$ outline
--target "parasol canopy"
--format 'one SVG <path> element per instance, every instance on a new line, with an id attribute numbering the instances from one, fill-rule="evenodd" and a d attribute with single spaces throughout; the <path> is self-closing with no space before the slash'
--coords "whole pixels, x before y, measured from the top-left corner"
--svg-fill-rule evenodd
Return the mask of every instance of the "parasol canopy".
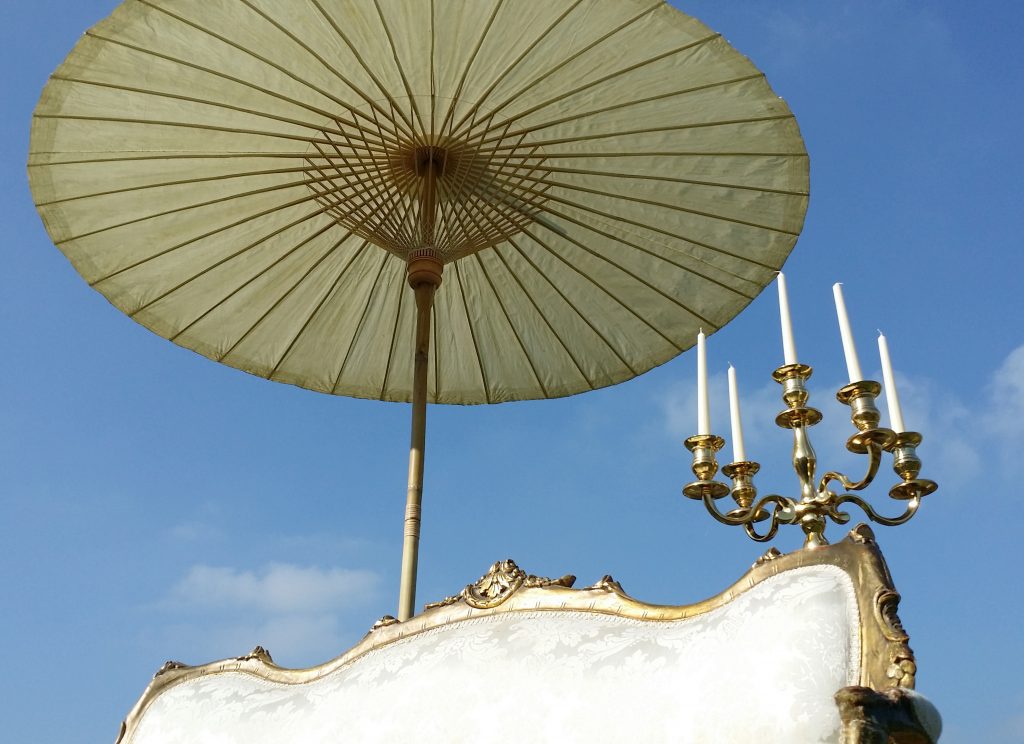
<path id="1" fill-rule="evenodd" d="M 807 205 L 807 157 L 793 115 L 751 63 L 698 21 L 651 0 L 127 0 L 80 41 L 48 82 L 34 115 L 29 162 L 29 184 L 49 234 L 90 285 L 136 321 L 180 345 L 256 375 L 328 393 L 413 402 L 399 619 L 411 617 L 418 555 L 427 402 L 470 404 L 568 395 L 628 380 L 688 348 L 699 327 L 713 331 L 732 319 L 770 280 L 796 242 Z"/>
<path id="2" fill-rule="evenodd" d="M 408 255 L 429 243 L 446 268 L 434 300 L 427 394 L 431 402 L 469 404 L 564 396 L 621 382 L 668 360 L 692 345 L 697 331 L 722 327 L 766 285 L 794 245 L 807 206 L 808 162 L 795 119 L 755 67 L 706 26 L 659 1 L 383 0 L 129 0 L 85 35 L 48 82 L 34 116 L 29 164 L 31 189 L 50 236 L 90 285 L 136 321 L 181 346 L 256 375 L 328 393 L 400 401 L 411 400 L 416 306 L 406 286 Z"/>

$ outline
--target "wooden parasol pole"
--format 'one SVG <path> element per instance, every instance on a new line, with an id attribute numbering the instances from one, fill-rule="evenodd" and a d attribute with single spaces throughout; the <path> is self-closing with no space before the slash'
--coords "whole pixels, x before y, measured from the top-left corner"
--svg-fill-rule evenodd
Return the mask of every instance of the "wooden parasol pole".
<path id="1" fill-rule="evenodd" d="M 421 193 L 421 236 L 424 247 L 410 252 L 407 269 L 408 281 L 414 292 L 417 309 L 409 465 L 398 617 L 402 622 L 414 615 L 421 517 L 426 427 L 427 384 L 432 310 L 435 291 L 441 284 L 443 265 L 439 253 L 434 247 L 435 188 L 439 167 L 429 151 L 422 165 L 423 186 Z"/>

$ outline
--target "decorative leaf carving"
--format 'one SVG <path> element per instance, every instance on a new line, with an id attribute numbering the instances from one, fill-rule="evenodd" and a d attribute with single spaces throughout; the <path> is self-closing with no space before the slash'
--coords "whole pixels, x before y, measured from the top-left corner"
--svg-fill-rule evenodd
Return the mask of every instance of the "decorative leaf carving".
<path id="1" fill-rule="evenodd" d="M 783 554 L 777 549 L 773 547 L 770 548 L 761 556 L 755 561 L 752 567 L 756 567 L 778 558 Z"/>
<path id="2" fill-rule="evenodd" d="M 168 660 L 160 667 L 154 675 L 154 679 L 166 673 L 176 669 L 188 668 L 190 666 L 180 661 Z"/>
<path id="3" fill-rule="evenodd" d="M 849 538 L 855 542 L 861 544 L 875 544 L 875 535 L 872 529 L 866 524 L 860 523 L 849 532 Z"/>
<path id="4" fill-rule="evenodd" d="M 555 586 L 571 587 L 577 577 L 569 575 L 554 579 L 526 574 L 512 559 L 506 559 L 493 564 L 488 571 L 477 582 L 467 585 L 457 596 L 449 596 L 438 602 L 425 605 L 425 610 L 449 605 L 462 601 L 475 609 L 485 609 L 499 606 L 522 587 L 529 588 Z"/>
<path id="5" fill-rule="evenodd" d="M 374 623 L 370 630 L 372 632 L 384 627 L 396 624 L 400 622 L 398 619 L 390 615 L 384 615 Z"/>
<path id="6" fill-rule="evenodd" d="M 605 575 L 599 580 L 592 585 L 587 589 L 594 590 L 600 590 L 613 592 L 621 595 L 625 595 L 625 592 L 619 582 L 614 579 L 611 575 Z"/>
<path id="7" fill-rule="evenodd" d="M 916 663 L 913 653 L 908 643 L 909 637 L 897 613 L 900 597 L 899 593 L 891 589 L 882 588 L 876 593 L 875 604 L 876 615 L 884 635 L 893 644 L 889 649 L 890 663 L 885 674 L 895 687 L 913 688 L 915 683 Z"/>
<path id="8" fill-rule="evenodd" d="M 254 649 L 247 654 L 236 658 L 239 661 L 247 661 L 255 659 L 268 663 L 274 663 L 270 652 L 261 646 L 257 645 Z"/>

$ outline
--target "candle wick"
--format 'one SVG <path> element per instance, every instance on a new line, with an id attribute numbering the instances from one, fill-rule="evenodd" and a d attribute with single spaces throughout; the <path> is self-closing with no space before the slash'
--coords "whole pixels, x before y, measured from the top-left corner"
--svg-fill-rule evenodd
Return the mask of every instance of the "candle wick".
<path id="1" fill-rule="evenodd" d="M 883 331 L 882 333 L 881 329 L 875 329 L 877 330 L 880 337 L 884 336 Z"/>

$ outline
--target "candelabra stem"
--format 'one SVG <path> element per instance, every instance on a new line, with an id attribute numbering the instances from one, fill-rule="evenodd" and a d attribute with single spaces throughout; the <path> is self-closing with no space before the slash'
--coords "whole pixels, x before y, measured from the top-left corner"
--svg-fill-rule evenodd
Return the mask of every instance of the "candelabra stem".
<path id="1" fill-rule="evenodd" d="M 826 521 L 824 517 L 816 514 L 813 518 L 809 518 L 801 522 L 801 526 L 805 534 L 804 548 L 812 549 L 830 544 L 824 536 Z"/>
<path id="2" fill-rule="evenodd" d="M 793 466 L 800 482 L 801 492 L 801 502 L 808 503 L 814 501 L 816 494 L 815 483 L 816 455 L 810 441 L 806 427 L 802 425 L 793 426 L 794 443 L 793 452 Z"/>

